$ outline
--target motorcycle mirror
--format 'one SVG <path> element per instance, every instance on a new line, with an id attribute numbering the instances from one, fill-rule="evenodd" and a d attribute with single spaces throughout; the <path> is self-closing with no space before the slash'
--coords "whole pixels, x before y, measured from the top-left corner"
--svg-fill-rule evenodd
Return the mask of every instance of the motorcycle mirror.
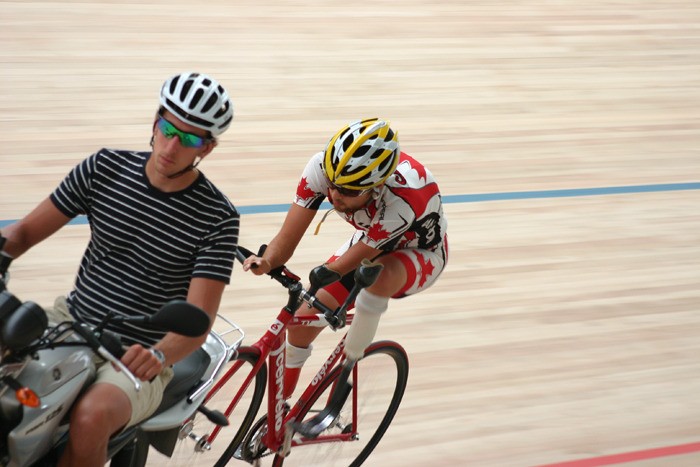
<path id="1" fill-rule="evenodd" d="M 33 302 L 29 301 L 19 306 L 7 319 L 0 330 L 0 337 L 2 344 L 13 350 L 17 350 L 27 346 L 40 337 L 44 332 L 48 325 L 48 319 L 45 311 L 40 306 Z"/>
<path id="2" fill-rule="evenodd" d="M 183 300 L 174 300 L 169 302 L 147 320 L 148 324 L 162 329 L 180 334 L 189 337 L 198 337 L 204 334 L 209 330 L 210 324 L 210 319 L 208 315 L 198 307 Z"/>
<path id="3" fill-rule="evenodd" d="M 0 323 L 2 323 L 18 308 L 19 308 L 22 303 L 19 299 L 8 291 L 4 289 L 0 294 Z"/>

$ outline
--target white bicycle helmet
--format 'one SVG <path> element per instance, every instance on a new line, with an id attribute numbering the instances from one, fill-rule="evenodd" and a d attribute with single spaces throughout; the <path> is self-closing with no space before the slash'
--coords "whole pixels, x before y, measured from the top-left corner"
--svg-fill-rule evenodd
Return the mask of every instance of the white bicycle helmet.
<path id="1" fill-rule="evenodd" d="M 375 118 L 353 122 L 343 128 L 332 137 L 326 148 L 323 163 L 323 168 L 327 177 L 333 184 L 357 191 L 367 190 L 383 183 L 395 170 L 399 160 L 400 151 L 397 133 L 390 129 L 390 121 Z"/>
<path id="2" fill-rule="evenodd" d="M 184 72 L 168 79 L 161 88 L 160 99 L 161 105 L 182 121 L 194 126 L 208 131 L 215 137 L 221 135 L 229 126 L 233 118 L 233 106 L 225 89 L 215 80 L 204 74 L 189 72 Z"/>

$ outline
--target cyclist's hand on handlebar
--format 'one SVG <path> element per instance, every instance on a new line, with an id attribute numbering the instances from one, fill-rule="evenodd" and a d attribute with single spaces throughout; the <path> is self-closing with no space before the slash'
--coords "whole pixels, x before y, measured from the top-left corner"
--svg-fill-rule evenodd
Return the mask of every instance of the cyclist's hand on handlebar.
<path id="1" fill-rule="evenodd" d="M 252 255 L 245 259 L 243 263 L 243 270 L 252 272 L 256 275 L 261 275 L 269 273 L 272 268 L 268 260 L 264 258 L 258 256 Z"/>

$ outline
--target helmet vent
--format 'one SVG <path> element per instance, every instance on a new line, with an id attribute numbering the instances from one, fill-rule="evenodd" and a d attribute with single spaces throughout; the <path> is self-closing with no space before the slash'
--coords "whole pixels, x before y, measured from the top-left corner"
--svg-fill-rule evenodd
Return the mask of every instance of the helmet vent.
<path id="1" fill-rule="evenodd" d="M 383 161 L 382 161 L 378 167 L 378 171 L 382 173 L 389 168 L 393 161 L 393 158 L 387 158 Z"/>
<path id="2" fill-rule="evenodd" d="M 184 102 L 186 102 L 187 98 L 188 95 L 192 85 L 192 80 L 187 80 L 182 87 L 182 88 L 180 92 L 180 100 Z"/>
<path id="3" fill-rule="evenodd" d="M 345 151 L 351 146 L 354 141 L 354 137 L 352 133 L 348 133 L 344 140 L 343 141 L 343 150 Z"/>
<path id="4" fill-rule="evenodd" d="M 170 94 L 174 94 L 175 91 L 180 78 L 181 77 L 177 76 L 170 82 L 169 92 Z"/>
<path id="5" fill-rule="evenodd" d="M 191 100 L 190 107 L 191 108 L 196 108 L 200 100 L 203 96 L 204 93 L 202 89 L 197 89 L 194 94 Z M 203 109 L 204 112 L 207 109 Z"/>
<path id="6" fill-rule="evenodd" d="M 214 94 L 212 94 L 204 105 L 202 109 L 202 112 L 207 112 L 215 105 L 218 100 L 218 96 Z"/>
<path id="7" fill-rule="evenodd" d="M 371 147 L 366 145 L 364 145 L 360 147 L 354 152 L 353 157 L 359 158 L 360 157 L 364 156 Z M 373 153 L 370 157 L 372 159 L 376 158 L 378 154 L 377 155 L 376 151 L 374 155 Z"/>

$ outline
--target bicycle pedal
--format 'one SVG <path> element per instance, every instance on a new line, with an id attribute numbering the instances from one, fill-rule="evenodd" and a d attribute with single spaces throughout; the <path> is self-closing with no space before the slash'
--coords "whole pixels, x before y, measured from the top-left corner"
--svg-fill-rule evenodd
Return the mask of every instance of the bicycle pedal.
<path id="1" fill-rule="evenodd" d="M 324 431 L 331 427 L 339 415 L 330 409 L 325 409 L 312 418 L 304 422 L 295 422 L 291 424 L 293 430 L 300 434 L 305 438 L 309 439 L 313 439 L 319 436 Z"/>

